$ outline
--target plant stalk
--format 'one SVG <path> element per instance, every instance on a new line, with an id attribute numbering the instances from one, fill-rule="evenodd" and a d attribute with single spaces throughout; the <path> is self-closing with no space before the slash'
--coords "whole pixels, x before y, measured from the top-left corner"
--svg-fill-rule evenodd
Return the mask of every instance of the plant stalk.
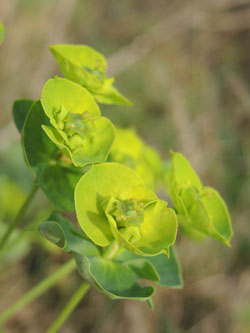
<path id="1" fill-rule="evenodd" d="M 58 331 L 65 321 L 70 315 L 90 288 L 90 284 L 87 282 L 83 282 L 80 286 L 66 304 L 59 315 L 49 328 L 48 327 L 47 333 L 51 333 L 58 332 Z"/>
<path id="2" fill-rule="evenodd" d="M 108 259 L 109 260 L 114 258 L 114 257 L 117 253 L 120 248 L 119 249 L 119 245 L 117 241 L 114 241 L 114 243 L 110 245 L 106 251 L 103 256 L 104 259 Z"/>
<path id="3" fill-rule="evenodd" d="M 47 277 L 39 283 L 29 291 L 21 298 L 14 304 L 8 307 L 4 312 L 0 314 L 0 327 L 7 321 L 11 318 L 19 311 L 34 300 L 44 293 L 54 285 L 60 280 L 68 275 L 74 270 L 75 266 L 75 264 L 74 259 L 71 259 L 58 269 L 58 270 Z"/>
<path id="4" fill-rule="evenodd" d="M 29 194 L 21 207 L 18 212 L 16 216 L 13 220 L 8 226 L 8 227 L 0 241 L 0 252 L 2 251 L 6 243 L 14 230 L 23 218 L 33 198 L 39 187 L 38 185 L 34 183 Z"/>

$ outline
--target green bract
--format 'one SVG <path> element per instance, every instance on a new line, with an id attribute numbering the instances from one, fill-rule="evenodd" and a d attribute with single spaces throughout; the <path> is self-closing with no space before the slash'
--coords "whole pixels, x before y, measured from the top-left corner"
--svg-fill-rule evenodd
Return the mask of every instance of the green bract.
<path id="1" fill-rule="evenodd" d="M 75 201 L 77 217 L 82 228 L 91 240 L 96 244 L 103 247 L 108 246 L 115 238 L 121 246 L 139 255 L 153 256 L 162 253 L 169 254 L 169 246 L 175 242 L 177 230 L 177 219 L 173 210 L 167 207 L 167 203 L 158 199 L 156 195 L 146 187 L 138 174 L 133 170 L 117 163 L 105 163 L 96 165 L 81 178 L 76 187 L 75 192 Z"/>
<path id="2" fill-rule="evenodd" d="M 187 160 L 182 154 L 171 152 L 171 162 L 167 177 L 169 191 L 178 215 L 179 222 L 183 225 L 185 231 L 190 234 L 199 235 L 199 233 L 211 236 L 228 245 L 233 234 L 231 224 L 230 217 L 226 206 L 223 200 L 217 191 L 212 188 L 203 186 L 199 178 Z"/>
<path id="3" fill-rule="evenodd" d="M 131 103 L 119 93 L 117 89 L 113 86 L 114 78 L 107 78 L 105 74 L 107 69 L 107 64 L 105 58 L 99 53 L 87 46 L 83 45 L 55 45 L 50 47 L 51 52 L 55 57 L 62 72 L 65 77 L 83 86 L 88 89 L 99 103 L 110 104 L 121 104 L 130 105 Z"/>
<path id="4" fill-rule="evenodd" d="M 115 130 L 111 122 L 106 118 L 101 116 L 99 108 L 91 95 L 86 89 L 75 83 L 66 79 L 56 78 L 48 80 L 43 89 L 41 102 L 45 112 L 49 119 L 52 126 L 43 125 L 43 128 L 48 136 L 61 150 L 67 157 L 71 159 L 75 166 L 83 166 L 92 163 L 99 163 L 105 161 L 115 137 Z"/>
<path id="5" fill-rule="evenodd" d="M 144 143 L 137 135 L 133 129 L 128 129 L 116 128 L 116 138 L 111 150 L 110 154 L 110 158 L 112 162 L 116 162 L 121 163 L 135 170 L 139 173 L 146 183 L 150 188 L 154 188 L 163 176 L 163 165 L 161 160 L 158 154 L 151 148 Z"/>

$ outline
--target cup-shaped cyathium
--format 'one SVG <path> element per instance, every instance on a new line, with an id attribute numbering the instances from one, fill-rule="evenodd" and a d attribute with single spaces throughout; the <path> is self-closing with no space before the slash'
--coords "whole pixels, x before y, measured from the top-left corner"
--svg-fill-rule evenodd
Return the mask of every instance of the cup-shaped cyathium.
<path id="1" fill-rule="evenodd" d="M 159 199 L 151 190 L 147 188 L 139 175 L 133 170 L 127 167 L 117 163 L 102 163 L 104 164 L 95 165 L 81 178 L 76 187 L 75 196 L 76 211 L 79 223 L 83 230 L 94 243 L 102 247 L 105 247 L 115 240 L 123 247 L 139 255 L 153 256 L 162 253 L 169 254 L 169 248 L 175 241 L 177 229 L 177 219 L 174 211 L 167 207 L 167 203 Z"/>
<path id="2" fill-rule="evenodd" d="M 115 129 L 111 122 L 106 118 L 101 116 L 99 108 L 91 95 L 86 89 L 75 83 L 66 79 L 57 78 L 57 77 L 48 81 L 45 85 L 42 94 L 41 102 L 45 112 L 49 119 L 52 126 L 48 126 L 44 125 L 43 128 L 49 137 L 73 163 L 76 166 L 83 166 L 92 163 L 100 163 L 106 160 L 115 137 Z"/>
<path id="3" fill-rule="evenodd" d="M 223 200 L 217 191 L 210 187 L 204 187 L 200 179 L 187 160 L 182 154 L 171 152 L 171 161 L 167 175 L 168 188 L 178 216 L 179 221 L 182 226 L 184 231 L 190 235 L 196 237 L 202 237 L 202 235 L 208 235 L 228 245 L 233 234 L 232 230 L 230 217 L 226 206 Z"/>
<path id="4" fill-rule="evenodd" d="M 118 231 L 120 232 L 124 239 L 130 243 L 134 243 L 135 241 L 140 239 L 141 234 L 140 233 L 140 226 L 144 220 L 144 213 L 145 205 L 139 202 L 134 198 L 121 201 L 113 198 L 109 202 L 109 207 L 106 208 L 107 213 L 107 217 L 111 220 L 110 223 L 114 221 L 114 225 L 116 226 Z"/>

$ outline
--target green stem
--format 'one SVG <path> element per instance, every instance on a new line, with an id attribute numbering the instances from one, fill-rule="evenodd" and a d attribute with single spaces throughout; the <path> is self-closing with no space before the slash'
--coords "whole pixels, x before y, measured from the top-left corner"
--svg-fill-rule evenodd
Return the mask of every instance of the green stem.
<path id="1" fill-rule="evenodd" d="M 106 251 L 103 255 L 104 260 L 105 259 L 109 259 L 109 260 L 114 258 L 114 257 L 117 253 L 120 248 L 118 243 L 117 241 L 113 241 L 115 242 L 109 246 Z"/>
<path id="2" fill-rule="evenodd" d="M 2 238 L 1 237 L 0 246 L 0 252 L 2 251 L 5 245 L 13 231 L 17 226 L 24 216 L 33 198 L 39 187 L 38 185 L 34 183 L 32 187 L 30 192 L 25 201 L 21 207 L 13 221 L 10 223 Z"/>
<path id="3" fill-rule="evenodd" d="M 65 321 L 70 315 L 90 288 L 90 284 L 87 282 L 83 282 L 80 286 L 66 304 L 59 315 L 49 328 L 48 327 L 47 333 L 52 333 L 57 332 Z"/>
<path id="4" fill-rule="evenodd" d="M 0 327 L 7 321 L 12 317 L 19 311 L 34 300 L 44 293 L 64 277 L 68 275 L 74 270 L 75 266 L 75 264 L 74 259 L 71 259 L 71 260 L 67 262 L 51 275 L 46 278 L 34 287 L 29 291 L 21 298 L 14 304 L 8 307 L 4 312 L 0 314 Z"/>
<path id="5" fill-rule="evenodd" d="M 51 206 L 50 208 L 40 213 L 35 219 L 30 221 L 19 230 L 20 231 L 14 235 L 9 241 L 7 245 L 8 246 L 5 246 L 0 254 L 0 261 L 3 260 L 6 267 L 7 264 L 8 266 L 8 260 L 5 260 L 5 255 L 6 255 L 11 251 L 15 249 L 20 243 L 23 240 L 27 238 L 27 233 L 29 236 L 29 233 L 33 232 L 33 236 L 37 236 L 37 242 L 39 237 L 36 232 L 38 227 L 38 224 L 48 218 L 54 210 L 54 207 Z M 33 240 L 33 238 L 30 239 Z"/>

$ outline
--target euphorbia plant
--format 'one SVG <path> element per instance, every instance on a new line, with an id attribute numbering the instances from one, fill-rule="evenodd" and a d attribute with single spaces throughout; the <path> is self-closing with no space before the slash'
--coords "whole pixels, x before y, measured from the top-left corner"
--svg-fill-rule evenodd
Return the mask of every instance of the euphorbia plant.
<path id="1" fill-rule="evenodd" d="M 215 190 L 204 186 L 185 158 L 179 153 L 171 153 L 171 160 L 167 169 L 158 154 L 144 143 L 131 129 L 116 129 L 109 119 L 101 116 L 101 111 L 96 102 L 108 104 L 131 104 L 128 100 L 119 93 L 113 85 L 114 80 L 106 77 L 106 59 L 88 46 L 56 45 L 50 48 L 66 78 L 56 77 L 47 81 L 43 89 L 41 99 L 37 101 L 23 100 L 16 101 L 13 106 L 14 121 L 22 137 L 22 144 L 25 160 L 34 177 L 34 186 L 20 213 L 3 236 L 0 245 L 0 251 L 5 244 L 12 230 L 19 222 L 38 187 L 42 189 L 56 210 L 39 226 L 40 234 L 72 255 L 80 275 L 87 281 L 80 287 L 49 330 L 51 332 L 57 330 L 91 285 L 112 299 L 118 298 L 135 299 L 148 302 L 151 306 L 154 287 L 141 285 L 138 279 L 154 282 L 165 287 L 182 288 L 182 279 L 180 269 L 173 246 L 176 239 L 178 221 L 187 234 L 209 235 L 228 245 L 232 234 L 230 218 L 225 203 Z M 12 308 L 6 310 L 0 317 L 0 323 L 4 323 L 20 308 L 32 300 L 57 281 L 59 274 L 55 274 L 32 290 Z M 161 199 L 153 192 L 159 184 L 167 185 L 174 207 L 169 209 L 167 202 Z M 79 225 L 78 229 L 61 214 L 66 210 L 75 211 Z M 70 262 L 60 272 L 65 275 L 71 271 L 74 264 Z"/>

